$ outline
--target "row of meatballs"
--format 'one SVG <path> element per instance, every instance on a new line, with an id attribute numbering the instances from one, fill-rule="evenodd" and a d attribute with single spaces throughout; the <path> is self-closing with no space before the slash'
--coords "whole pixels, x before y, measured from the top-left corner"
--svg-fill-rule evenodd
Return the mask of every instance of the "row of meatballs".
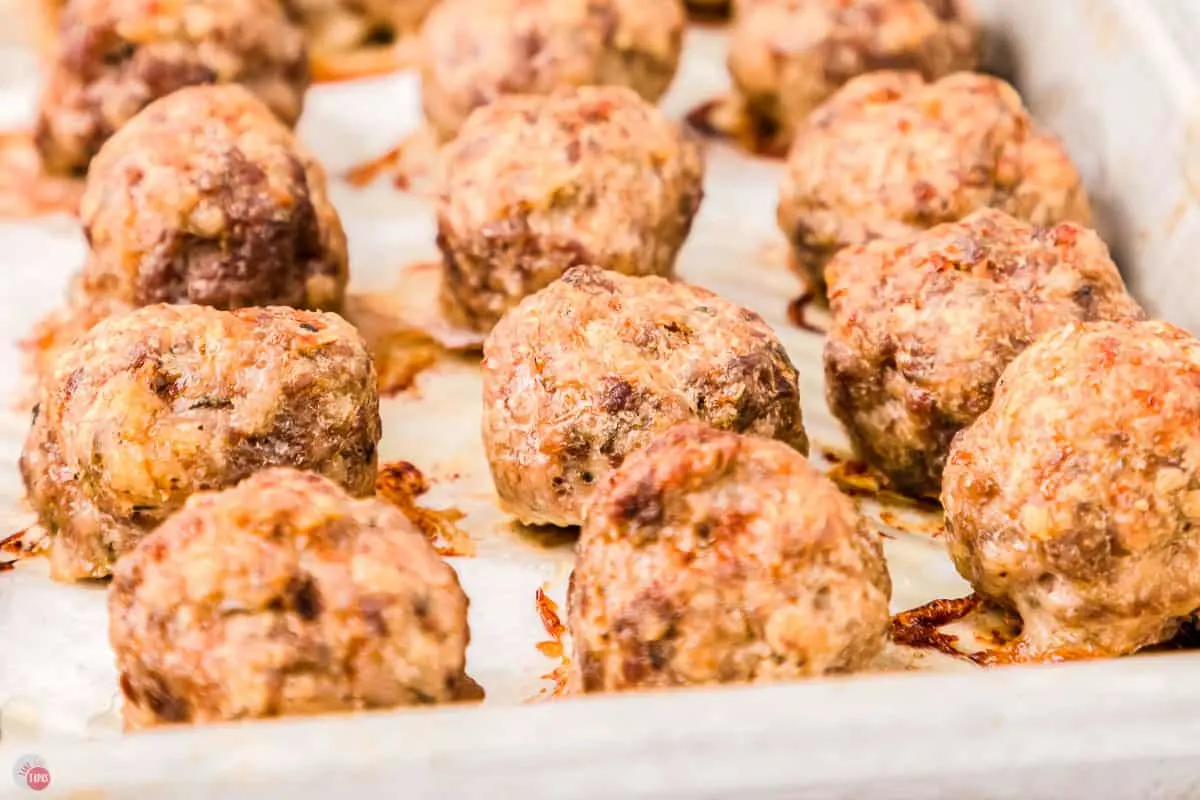
<path id="1" fill-rule="evenodd" d="M 421 38 L 422 103 L 428 121 L 442 140 L 453 139 L 473 110 L 511 93 L 545 95 L 563 87 L 623 85 L 653 104 L 667 91 L 679 66 L 686 20 L 679 0 L 287 0 L 46 0 L 56 29 L 48 79 L 41 99 L 36 139 L 48 172 L 81 174 L 104 141 L 148 103 L 187 85 L 237 82 L 248 87 L 289 126 L 299 118 L 310 77 L 306 47 L 340 49 L 360 40 L 376 40 L 425 22 Z M 786 144 L 804 118 L 853 77 L 882 69 L 913 70 L 932 80 L 979 65 L 980 27 L 965 0 L 746 0 L 738 3 L 727 62 L 743 110 Z"/>

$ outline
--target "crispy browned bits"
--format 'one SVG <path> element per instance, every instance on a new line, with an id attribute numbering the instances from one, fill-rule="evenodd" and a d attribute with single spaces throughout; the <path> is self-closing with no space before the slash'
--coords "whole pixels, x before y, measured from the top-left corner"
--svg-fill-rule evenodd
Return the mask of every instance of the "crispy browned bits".
<path id="1" fill-rule="evenodd" d="M 1019 613 L 1024 624 L 1017 649 L 1028 656 L 1065 651 L 1119 656 L 1168 639 L 1200 604 L 1200 342 L 1178 328 L 1157 321 L 1075 323 L 1045 335 L 1012 361 L 998 384 L 992 406 L 954 439 L 944 474 L 942 496 L 947 521 L 946 542 L 957 569 L 981 595 Z"/>
<path id="2" fill-rule="evenodd" d="M 35 137 L 47 171 L 54 173 L 83 173 L 104 141 L 149 103 L 180 88 L 194 84 L 239 83 L 247 87 L 290 127 L 299 118 L 309 77 L 303 34 L 287 17 L 279 0 L 69 0 L 61 12 L 55 57 L 40 101 Z"/>
<path id="3" fill-rule="evenodd" d="M 653 104 L 665 93 L 678 68 L 686 19 L 682 0 L 444 0 L 430 13 L 422 32 L 426 52 L 422 70 L 422 102 L 425 116 L 442 139 L 452 139 L 473 110 L 507 94 L 545 94 L 563 86 L 616 85 L 629 87 Z"/>
<path id="4" fill-rule="evenodd" d="M 288 466 L 320 472 L 358 496 L 374 493 L 380 424 L 376 378 L 369 353 L 357 331 L 337 315 L 276 307 L 221 311 L 203 306 L 156 305 L 104 320 L 63 352 L 40 385 L 39 400 L 20 464 L 31 504 L 52 536 L 51 570 L 57 580 L 96 578 L 108 575 L 114 562 L 197 491 L 229 487 L 266 466 Z"/>
<path id="5" fill-rule="evenodd" d="M 591 265 L 633 275 L 673 275 L 676 255 L 687 236 L 703 196 L 704 159 L 699 145 L 656 108 L 625 87 L 587 87 L 558 90 L 548 96 L 507 96 L 474 112 L 447 151 L 444 186 L 438 204 L 438 243 L 443 255 L 442 302 L 448 317 L 476 330 L 487 332 L 508 309 L 561 276 L 570 266 Z"/>
<path id="6" fill-rule="evenodd" d="M 966 0 L 739 0 L 730 33 L 728 67 L 745 111 L 777 131 L 779 144 L 786 145 L 798 124 L 849 80 L 863 74 L 884 69 L 912 69 L 933 80 L 957 71 L 975 69 L 979 62 L 980 32 L 978 23 Z"/>
<path id="7" fill-rule="evenodd" d="M 314 57 L 351 52 L 367 47 L 389 45 L 401 34 L 417 30 L 426 16 L 440 0 L 283 0 L 285 8 L 304 30 L 309 51 Z"/>
<path id="8" fill-rule="evenodd" d="M 739 682 L 769 682 L 862 669 L 879 653 L 886 639 L 891 585 L 879 537 L 868 528 L 851 501 L 794 449 L 776 441 L 721 431 L 693 422 L 674 427 L 624 461 L 596 494 L 581 533 L 569 599 L 569 622 L 579 687 L 586 692 Z"/>
<path id="9" fill-rule="evenodd" d="M 107 141 L 93 161 L 81 205 L 81 217 L 90 250 L 78 288 L 87 299 L 132 307 L 158 303 L 198 303 L 226 309 L 255 305 L 284 305 L 325 310 L 340 310 L 348 276 L 346 239 L 338 214 L 327 197 L 325 173 L 317 161 L 253 94 L 237 84 L 187 87 L 149 105 Z"/>
<path id="10" fill-rule="evenodd" d="M 436 703 L 458 700 L 472 685 L 463 670 L 469 635 L 466 598 L 456 575 L 400 512 L 378 499 L 355 499 L 325 477 L 289 469 L 268 469 L 225 491 L 198 493 L 118 563 L 109 594 L 109 637 L 117 659 L 126 729 Z"/>
<path id="11" fill-rule="evenodd" d="M 825 343 L 826 396 L 832 413 L 842 422 L 858 454 L 898 489 L 909 494 L 937 496 L 951 438 L 990 405 L 995 384 L 1010 361 L 1040 335 L 1069 322 L 1142 317 L 1141 307 L 1130 297 L 1105 244 L 1093 231 L 1069 222 L 1039 229 L 995 209 L 982 209 L 955 223 L 946 223 L 902 240 L 879 241 L 841 250 L 826 267 L 832 324 Z"/>
<path id="12" fill-rule="evenodd" d="M 597 485 L 628 456 L 664 429 L 683 421 L 696 420 L 718 428 L 776 438 L 804 454 L 808 446 L 801 415 L 797 372 L 774 332 L 757 314 L 700 288 L 655 277 L 632 277 L 591 267 L 578 267 L 509 312 L 492 331 L 485 344 L 483 442 L 502 505 L 525 524 L 579 525 Z"/>
<path id="13" fill-rule="evenodd" d="M 955 221 L 982 207 L 995 208 L 1042 227 L 1066 220 L 1090 225 L 1090 209 L 1081 178 L 1060 141 L 1033 122 L 1014 89 L 998 78 L 963 72 L 927 84 L 918 73 L 887 71 L 855 78 L 805 120 L 790 150 L 778 211 L 779 225 L 792 242 L 797 270 L 815 287 L 823 287 L 825 262 L 843 247 L 882 238 L 900 238 L 941 223 Z"/>

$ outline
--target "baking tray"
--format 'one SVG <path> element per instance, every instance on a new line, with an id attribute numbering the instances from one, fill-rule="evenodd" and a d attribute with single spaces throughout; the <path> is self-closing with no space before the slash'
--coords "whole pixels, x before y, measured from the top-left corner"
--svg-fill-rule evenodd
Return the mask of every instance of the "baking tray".
<path id="1" fill-rule="evenodd" d="M 37 560 L 0 576 L 0 798 L 17 789 L 2 774 L 25 753 L 44 758 L 53 777 L 50 796 L 166 798 L 279 796 L 584 797 L 1188 797 L 1200 795 L 1200 689 L 1194 679 L 1200 655 L 1152 655 L 1102 663 L 983 670 L 933 652 L 891 647 L 881 672 L 787 685 L 546 701 L 557 662 L 536 647 L 548 637 L 534 596 L 541 589 L 560 604 L 571 559 L 570 543 L 527 536 L 497 512 L 478 437 L 479 372 L 469 359 L 447 358 L 419 376 L 414 390 L 385 401 L 382 461 L 410 460 L 435 482 L 423 504 L 460 510 L 476 555 L 452 560 L 472 601 L 469 671 L 488 691 L 484 707 L 348 715 L 120 736 L 102 589 L 52 584 Z M 1015 80 L 1037 117 L 1066 140 L 1096 203 L 1098 223 L 1134 290 L 1153 312 L 1200 332 L 1200 282 L 1191 277 L 1200 234 L 1195 191 L 1200 187 L 1200 95 L 1189 38 L 1200 38 L 1200 13 L 1182 0 L 977 0 L 990 35 L 989 64 Z M 419 123 L 418 87 L 412 74 L 315 88 L 299 131 L 335 178 L 331 189 L 348 231 L 355 293 L 385 292 L 403 269 L 437 258 L 430 201 L 419 192 L 398 192 L 384 180 L 360 189 L 336 178 L 405 138 Z M 845 445 L 822 400 L 819 336 L 789 324 L 785 307 L 799 288 L 784 265 L 786 249 L 773 221 L 780 166 L 710 142 L 706 199 L 680 261 L 681 275 L 757 310 L 776 328 L 800 370 L 805 419 L 819 462 Z M 19 340 L 60 301 L 68 277 L 82 259 L 83 243 L 72 219 L 0 224 L 0 268 L 8 277 L 0 320 L 0 395 L 16 397 L 20 372 Z M 926 512 L 864 500 L 863 507 L 886 532 L 895 611 L 968 593 L 932 534 L 938 522 Z M 705 26 L 690 31 L 683 70 L 663 106 L 676 117 L 728 89 L 720 29 Z M 0 411 L 0 531 L 18 530 L 29 522 L 15 465 L 29 417 L 15 402 Z M 0 48 L 0 125 L 27 124 L 36 90 L 36 55 L 19 41 Z"/>

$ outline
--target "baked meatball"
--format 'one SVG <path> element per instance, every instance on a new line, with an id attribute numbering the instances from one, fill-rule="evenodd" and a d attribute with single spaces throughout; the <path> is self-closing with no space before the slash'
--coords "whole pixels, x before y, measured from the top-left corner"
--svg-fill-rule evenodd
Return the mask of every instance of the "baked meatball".
<path id="1" fill-rule="evenodd" d="M 283 0 L 291 16 L 304 28 L 310 52 L 314 55 L 352 51 L 366 46 L 388 44 L 402 33 L 415 31 L 439 0 Z"/>
<path id="2" fill-rule="evenodd" d="M 443 256 L 442 302 L 448 317 L 479 331 L 488 331 L 511 306 L 557 279 L 571 266 L 591 265 L 633 275 L 673 275 L 676 254 L 686 238 L 703 195 L 704 160 L 699 145 L 656 108 L 625 87 L 588 87 L 555 91 L 551 96 L 507 96 L 474 112 L 447 152 L 444 189 L 438 207 L 438 240 Z"/>
<path id="3" fill-rule="evenodd" d="M 1162 321 L 1072 323 L 1039 339 L 1010 364 L 997 386 L 992 406 L 953 440 L 944 475 L 942 497 L 946 512 L 946 540 L 956 568 L 983 596 L 1019 612 L 1024 624 L 1018 648 L 1035 656 L 1066 650 L 1098 655 L 1121 655 L 1172 637 L 1180 621 L 1200 607 L 1200 341 Z"/>
<path id="4" fill-rule="evenodd" d="M 316 160 L 252 93 L 237 85 L 187 87 L 151 104 L 108 140 L 93 161 L 81 203 L 81 217 L 90 249 L 79 287 L 85 295 L 132 307 L 157 303 L 198 303 L 226 309 L 254 305 L 284 305 L 329 310 L 340 309 L 347 277 L 347 244 L 339 217 L 326 195 L 325 174 Z"/>
<path id="5" fill-rule="evenodd" d="M 109 574 L 113 562 L 198 490 L 225 488 L 268 466 L 289 466 L 316 471 L 336 481 L 356 496 L 373 494 L 380 427 L 376 378 L 369 353 L 357 331 L 337 315 L 275 307 L 222 311 L 203 306 L 155 305 L 104 320 L 64 351 L 41 383 L 38 403 L 20 463 L 30 502 L 52 538 L 51 568 L 57 579 L 99 578 Z"/>
<path id="6" fill-rule="evenodd" d="M 241 83 L 256 94 L 290 127 L 299 118 L 309 78 L 303 32 L 289 20 L 279 0 L 68 0 L 59 17 L 58 45 L 40 101 L 35 138 L 47 171 L 54 173 L 82 173 L 104 141 L 149 103 L 187 85 L 214 83 Z"/>
<path id="7" fill-rule="evenodd" d="M 655 277 L 632 277 L 591 267 L 577 267 L 506 314 L 485 341 L 483 369 L 484 397 L 483 440 L 501 505 L 526 524 L 580 525 L 597 483 L 657 433 L 680 422 L 695 420 L 717 428 L 775 438 L 806 455 L 808 444 L 802 421 L 797 372 L 775 334 L 757 314 L 700 288 Z"/>
<path id="8" fill-rule="evenodd" d="M 927 84 L 917 72 L 876 72 L 850 81 L 801 125 L 791 149 L 778 210 L 778 222 L 793 246 L 796 268 L 815 290 L 823 288 L 824 263 L 841 248 L 879 238 L 900 238 L 941 223 L 959 220 L 978 208 L 993 207 L 1041 227 L 1066 220 L 1090 225 L 1090 207 L 1077 170 L 1059 140 L 1036 126 L 1012 86 L 996 78 L 973 73 L 958 73 Z"/>
<path id="9" fill-rule="evenodd" d="M 569 594 L 569 624 L 574 648 L 575 688 L 590 692 L 700 684 L 776 681 L 860 669 L 880 652 L 888 631 L 891 584 L 878 535 L 867 527 L 851 500 L 795 450 L 777 441 L 712 429 L 694 421 L 676 426 L 627 459 L 597 490 L 581 533 Z"/>
<path id="10" fill-rule="evenodd" d="M 682 0 L 444 0 L 430 13 L 423 30 L 425 56 L 422 72 L 422 103 L 425 115 L 440 138 L 452 139 L 472 111 L 506 94 L 545 94 L 563 86 L 618 85 L 629 87 L 650 102 L 656 102 L 669 87 L 679 63 L 686 18 Z"/>
<path id="11" fill-rule="evenodd" d="M 777 131 L 778 142 L 788 143 L 797 124 L 853 77 L 881 69 L 912 69 L 932 80 L 960 70 L 974 69 L 979 63 L 980 28 L 966 0 L 740 0 L 730 34 L 728 66 L 743 107 L 765 129 Z"/>
<path id="12" fill-rule="evenodd" d="M 1037 337 L 1068 322 L 1141 318 L 1141 308 L 1129 295 L 1104 242 L 1092 231 L 1070 222 L 1039 229 L 995 209 L 982 209 L 955 223 L 946 223 L 902 240 L 883 240 L 842 250 L 826 267 L 832 321 L 824 351 L 827 401 L 862 458 L 886 476 L 895 487 L 910 494 L 937 496 L 950 439 L 990 405 L 994 386 L 1008 363 Z"/>
<path id="13" fill-rule="evenodd" d="M 278 468 L 265 470 L 224 491 L 197 493 L 117 564 L 109 594 L 109 635 L 120 675 L 126 729 L 139 729 L 171 723 L 195 723 L 425 704 L 456 700 L 471 683 L 463 671 L 468 640 L 468 601 L 453 570 L 399 510 L 378 498 L 354 499 L 332 481 L 312 473 Z"/>

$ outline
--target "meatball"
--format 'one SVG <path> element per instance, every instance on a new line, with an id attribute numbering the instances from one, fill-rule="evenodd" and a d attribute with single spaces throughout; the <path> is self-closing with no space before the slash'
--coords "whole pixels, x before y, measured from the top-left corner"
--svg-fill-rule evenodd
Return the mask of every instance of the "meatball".
<path id="1" fill-rule="evenodd" d="M 447 152 L 444 189 L 438 207 L 438 240 L 443 256 L 442 302 L 448 317 L 484 333 L 511 307 L 558 278 L 571 266 L 592 265 L 632 275 L 673 275 L 676 255 L 688 234 L 703 195 L 704 160 L 699 145 L 656 108 L 625 87 L 588 87 L 555 91 L 551 96 L 508 96 L 474 112 Z"/>
<path id="2" fill-rule="evenodd" d="M 59 41 L 40 102 L 35 138 L 47 171 L 54 173 L 82 173 L 104 141 L 149 103 L 187 85 L 214 83 L 241 83 L 256 94 L 290 127 L 299 118 L 309 78 L 303 32 L 289 20 L 278 0 L 68 0 L 59 18 Z"/>
<path id="3" fill-rule="evenodd" d="M 283 0 L 292 17 L 305 29 L 309 50 L 314 54 L 348 52 L 365 46 L 389 44 L 400 34 L 416 30 L 429 12 L 440 0 Z"/>
<path id="4" fill-rule="evenodd" d="M 131 307 L 159 303 L 198 303 L 226 309 L 254 305 L 284 305 L 329 310 L 340 309 L 347 277 L 347 243 L 338 215 L 327 197 L 324 170 L 255 96 L 239 85 L 187 87 L 155 102 L 134 117 L 104 145 L 92 163 L 81 205 L 81 218 L 91 250 L 80 281 L 83 295 Z"/>
<path id="5" fill-rule="evenodd" d="M 1010 361 L 1041 335 L 1068 322 L 1141 318 L 1141 309 L 1128 293 L 1104 243 L 1094 232 L 1070 222 L 1039 229 L 995 209 L 982 209 L 955 223 L 946 223 L 903 240 L 879 241 L 842 250 L 826 267 L 832 321 L 825 344 L 826 393 L 830 408 L 845 427 L 860 457 L 885 475 L 896 488 L 914 495 L 937 495 L 951 439 L 990 405 L 995 384 Z"/>
<path id="6" fill-rule="evenodd" d="M 61 353 L 40 385 L 39 400 L 19 464 L 31 503 L 52 538 L 51 567 L 56 579 L 98 578 L 109 574 L 113 562 L 197 491 L 227 487 L 267 466 L 288 466 L 316 471 L 336 481 L 356 496 L 374 493 L 380 424 L 375 370 L 365 344 L 355 329 L 337 315 L 275 307 L 222 311 L 203 306 L 155 305 L 104 320 Z"/>
<path id="7" fill-rule="evenodd" d="M 597 492 L 582 530 L 569 593 L 569 623 L 574 649 L 574 687 L 587 692 L 738 682 L 768 682 L 861 669 L 881 651 L 888 630 L 891 584 L 878 535 L 867 527 L 851 500 L 795 450 L 780 442 L 713 429 L 693 421 L 672 428 L 615 469 Z"/>
<path id="8" fill-rule="evenodd" d="M 484 345 L 484 399 L 483 442 L 501 504 L 525 524 L 579 525 L 599 481 L 659 432 L 680 422 L 695 420 L 717 428 L 778 439 L 805 455 L 808 443 L 802 421 L 797 372 L 775 334 L 757 314 L 700 288 L 655 277 L 632 277 L 591 267 L 577 267 L 509 312 L 492 331 Z"/>
<path id="9" fill-rule="evenodd" d="M 818 290 L 822 289 L 824 264 L 840 248 L 880 238 L 900 238 L 941 223 L 959 220 L 978 208 L 993 207 L 1041 227 L 1068 220 L 1089 226 L 1091 213 L 1081 178 L 1060 141 L 1034 124 L 1013 87 L 994 77 L 961 72 L 928 84 L 916 72 L 880 72 L 853 79 L 803 123 L 790 150 L 778 211 L 779 224 L 791 241 L 797 270 Z"/>
<path id="10" fill-rule="evenodd" d="M 953 440 L 944 475 L 942 497 L 946 512 L 946 540 L 955 566 L 981 595 L 1018 612 L 1024 622 L 1018 649 L 1037 656 L 1068 650 L 1096 655 L 1121 655 L 1172 637 L 1181 621 L 1200 605 L 1200 341 L 1164 322 L 1123 320 L 1070 324 L 1039 339 L 1010 364 L 997 386 L 992 406 Z"/>
<path id="11" fill-rule="evenodd" d="M 117 659 L 126 729 L 140 729 L 169 723 L 195 723 L 436 703 L 455 700 L 472 684 L 463 671 L 468 640 L 468 601 L 453 570 L 400 511 L 380 499 L 354 499 L 332 481 L 315 474 L 278 467 L 260 472 L 230 489 L 196 494 L 118 563 L 109 594 L 109 637 Z"/>
<path id="12" fill-rule="evenodd" d="M 545 94 L 563 86 L 616 85 L 629 87 L 650 102 L 656 102 L 667 90 L 679 64 L 686 18 L 682 0 L 445 0 L 432 11 L 424 27 L 425 57 L 422 72 L 422 101 L 424 113 L 439 137 L 452 139 L 473 110 L 507 94 Z"/>
<path id="13" fill-rule="evenodd" d="M 767 128 L 777 131 L 780 143 L 789 142 L 796 125 L 849 80 L 864 73 L 885 69 L 912 69 L 932 80 L 960 70 L 974 69 L 979 62 L 980 28 L 965 0 L 741 0 L 730 33 L 728 67 L 745 110 Z"/>

